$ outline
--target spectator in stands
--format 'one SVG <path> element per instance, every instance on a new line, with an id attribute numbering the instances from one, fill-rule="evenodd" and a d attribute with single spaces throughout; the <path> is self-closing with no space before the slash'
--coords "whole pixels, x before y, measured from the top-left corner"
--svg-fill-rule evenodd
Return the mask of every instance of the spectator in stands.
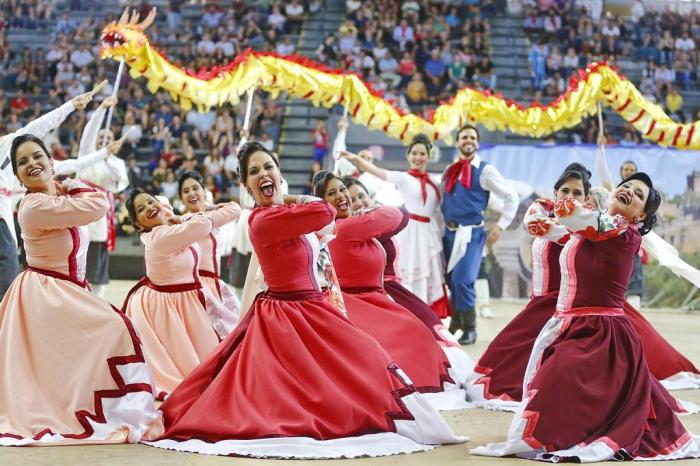
<path id="1" fill-rule="evenodd" d="M 286 35 L 282 41 L 282 42 L 278 43 L 274 50 L 281 55 L 289 55 L 293 54 L 297 47 L 292 43 L 292 38 Z"/>
<path id="2" fill-rule="evenodd" d="M 407 86 L 407 97 L 410 104 L 421 104 L 425 102 L 428 97 L 427 88 L 421 73 L 416 72 Z"/>
<path id="3" fill-rule="evenodd" d="M 524 31 L 527 37 L 530 38 L 535 35 L 538 35 L 544 28 L 544 20 L 539 16 L 536 8 L 531 8 L 528 13 L 524 21 Z"/>
<path id="4" fill-rule="evenodd" d="M 61 18 L 56 22 L 55 29 L 56 33 L 59 34 L 71 35 L 77 26 L 75 22 L 68 13 L 64 13 Z"/>
<path id="5" fill-rule="evenodd" d="M 671 84 L 675 81 L 675 75 L 674 71 L 667 66 L 666 63 L 662 63 L 659 68 L 656 69 L 654 73 L 654 79 L 657 91 L 664 94 L 668 92 Z"/>
<path id="6" fill-rule="evenodd" d="M 687 60 L 683 61 L 679 59 L 674 62 L 673 70 L 676 76 L 676 82 L 682 86 L 685 91 L 691 88 L 691 84 L 693 71 L 693 65 Z"/>
<path id="7" fill-rule="evenodd" d="M 223 14 L 215 5 L 210 5 L 206 7 L 205 12 L 201 18 L 201 23 L 204 27 L 212 29 L 216 29 L 220 26 Z"/>
<path id="8" fill-rule="evenodd" d="M 285 12 L 287 19 L 286 23 L 287 27 L 287 32 L 290 34 L 297 34 L 297 35 L 301 33 L 301 28 L 303 23 L 305 10 L 304 7 L 299 0 L 292 0 L 291 3 L 288 3 L 285 8 Z"/>
<path id="9" fill-rule="evenodd" d="M 94 62 L 94 57 L 92 53 L 88 48 L 87 44 L 83 42 L 79 46 L 79 48 L 71 53 L 70 60 L 75 67 L 79 69 L 89 65 Z"/>
<path id="10" fill-rule="evenodd" d="M 328 149 L 329 141 L 329 134 L 324 120 L 320 119 L 317 122 L 315 127 L 311 134 L 313 146 L 312 165 L 322 166 L 325 157 Z"/>
<path id="11" fill-rule="evenodd" d="M 337 61 L 339 56 L 337 47 L 335 44 L 335 35 L 327 35 L 324 40 L 319 46 L 316 51 L 315 55 L 319 62 L 329 64 L 333 63 Z"/>
<path id="12" fill-rule="evenodd" d="M 476 68 L 478 80 L 482 87 L 488 89 L 495 90 L 497 83 L 497 78 L 495 73 L 493 64 L 488 56 L 483 56 L 479 62 Z"/>
<path id="13" fill-rule="evenodd" d="M 657 47 L 660 52 L 660 62 L 669 65 L 673 63 L 673 56 L 675 48 L 675 42 L 669 30 L 665 30 L 663 34 L 658 43 L 658 47 Z"/>
<path id="14" fill-rule="evenodd" d="M 23 90 L 19 89 L 17 92 L 16 96 L 11 100 L 10 105 L 11 110 L 13 114 L 21 114 L 28 109 L 30 104 L 28 99 L 25 95 Z"/>
<path id="15" fill-rule="evenodd" d="M 340 53 L 347 54 L 352 52 L 356 45 L 357 40 L 358 30 L 351 19 L 346 19 L 340 27 L 339 30 L 340 39 L 339 40 L 339 47 Z"/>
<path id="16" fill-rule="evenodd" d="M 447 71 L 447 67 L 442 58 L 438 49 L 433 49 L 429 58 L 425 65 L 424 71 L 426 75 L 426 85 L 429 98 L 434 101 L 438 100 Z"/>
<path id="17" fill-rule="evenodd" d="M 69 61 L 67 56 L 64 55 L 62 59 L 56 66 L 55 85 L 60 88 L 64 84 L 69 82 L 73 80 L 75 76 L 74 65 Z"/>
<path id="18" fill-rule="evenodd" d="M 691 57 L 691 61 L 696 62 L 695 57 L 695 51 L 696 47 L 695 42 L 690 36 L 689 31 L 684 31 L 681 36 L 676 39 L 675 44 L 675 49 L 677 54 L 687 53 Z"/>
<path id="19" fill-rule="evenodd" d="M 168 0 L 167 19 L 168 28 L 171 30 L 175 30 L 179 28 L 182 24 L 182 20 L 181 9 L 184 0 Z"/>
<path id="20" fill-rule="evenodd" d="M 565 79 L 568 79 L 579 67 L 579 58 L 574 48 L 573 47 L 569 47 L 566 54 L 562 60 L 562 66 Z"/>
<path id="21" fill-rule="evenodd" d="M 224 178 L 223 172 L 224 170 L 224 161 L 217 146 L 212 146 L 208 154 L 204 160 L 205 174 L 213 178 L 216 185 L 220 187 L 223 186 Z"/>
<path id="22" fill-rule="evenodd" d="M 408 23 L 407 19 L 402 19 L 399 24 L 395 28 L 392 33 L 392 37 L 395 43 L 399 46 L 400 50 L 404 50 L 407 44 L 415 42 L 414 32 L 413 28 Z"/>
<path id="23" fill-rule="evenodd" d="M 280 4 L 274 4 L 271 12 L 267 19 L 268 25 L 274 29 L 279 33 L 283 33 L 285 30 L 285 24 L 287 20 L 286 16 L 282 15 Z"/>
<path id="24" fill-rule="evenodd" d="M 538 38 L 537 43 L 532 48 L 528 57 L 529 71 L 531 77 L 532 87 L 536 90 L 541 90 L 543 86 L 543 82 L 546 77 L 545 68 L 546 70 L 546 61 L 549 54 L 546 46 L 545 46 L 542 38 Z"/>
<path id="25" fill-rule="evenodd" d="M 675 86 L 670 86 L 670 89 L 666 97 L 666 110 L 669 116 L 670 116 L 680 123 L 685 123 L 685 115 L 682 109 L 683 105 L 683 98 L 680 94 L 678 88 Z"/>

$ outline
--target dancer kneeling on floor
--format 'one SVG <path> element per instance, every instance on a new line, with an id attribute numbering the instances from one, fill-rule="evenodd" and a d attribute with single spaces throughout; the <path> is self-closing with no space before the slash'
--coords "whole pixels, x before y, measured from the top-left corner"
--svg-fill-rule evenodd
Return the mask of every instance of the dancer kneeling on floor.
<path id="1" fill-rule="evenodd" d="M 162 448 L 210 454 L 290 458 L 329 458 L 388 455 L 430 449 L 432 445 L 464 441 L 453 434 L 443 419 L 416 390 L 404 373 L 374 339 L 359 329 L 326 299 L 320 288 L 315 268 L 319 245 L 315 233 L 334 221 L 335 209 L 325 201 L 308 197 L 282 196 L 279 165 L 275 155 L 258 143 L 248 143 L 239 150 L 241 180 L 258 205 L 249 218 L 250 237 L 267 285 L 267 291 L 259 295 L 239 325 L 198 368 L 193 371 L 162 405 L 166 431 L 163 437 L 149 444 Z"/>

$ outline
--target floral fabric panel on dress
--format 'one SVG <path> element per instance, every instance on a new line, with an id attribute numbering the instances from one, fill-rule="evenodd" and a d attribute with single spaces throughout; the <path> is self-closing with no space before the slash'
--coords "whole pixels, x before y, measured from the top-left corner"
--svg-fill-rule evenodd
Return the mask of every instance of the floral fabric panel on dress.
<path id="1" fill-rule="evenodd" d="M 347 317 L 347 314 L 338 279 L 330 255 L 327 244 L 322 244 L 320 250 L 318 259 L 316 264 L 318 275 L 323 278 L 324 284 L 328 291 L 332 304 L 343 314 Z"/>
<path id="2" fill-rule="evenodd" d="M 591 241 L 603 241 L 617 236 L 625 232 L 630 225 L 626 219 L 619 215 L 612 216 L 604 212 L 600 212 L 587 204 L 583 204 L 571 198 L 566 198 L 556 201 L 539 199 L 531 204 L 526 213 L 524 220 L 525 227 L 530 235 L 547 239 L 564 245 L 572 232 Z"/>
<path id="3" fill-rule="evenodd" d="M 343 314 L 347 317 L 347 312 L 342 295 L 341 290 L 335 269 L 331 259 L 328 243 L 335 238 L 335 222 L 332 222 L 324 228 L 316 232 L 315 235 L 319 242 L 319 252 L 316 264 L 316 275 L 321 287 L 327 289 L 332 304 Z"/>
<path id="4" fill-rule="evenodd" d="M 604 212 L 599 211 L 587 204 L 583 204 L 571 198 L 565 198 L 554 203 L 553 212 L 558 222 L 570 231 L 579 235 L 586 239 L 594 242 L 607 240 L 622 234 L 630 227 L 629 223 L 623 216 L 619 215 L 612 216 Z"/>

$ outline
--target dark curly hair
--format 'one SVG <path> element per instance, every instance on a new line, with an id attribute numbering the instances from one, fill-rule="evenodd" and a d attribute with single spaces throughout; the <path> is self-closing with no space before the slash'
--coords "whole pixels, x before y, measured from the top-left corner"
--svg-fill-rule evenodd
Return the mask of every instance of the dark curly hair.
<path id="1" fill-rule="evenodd" d="M 661 203 L 661 197 L 659 192 L 654 187 L 651 179 L 645 172 L 636 172 L 621 182 L 616 186 L 618 187 L 627 182 L 636 179 L 646 184 L 649 189 L 649 193 L 644 208 L 644 212 L 646 216 L 639 230 L 641 235 L 645 235 L 651 231 L 657 222 L 658 220 L 656 213 Z"/>
<path id="2" fill-rule="evenodd" d="M 584 188 L 584 193 L 586 196 L 589 194 L 591 186 L 590 180 L 591 176 L 591 172 L 584 166 L 577 162 L 575 162 L 568 165 L 564 170 L 555 184 L 554 189 L 556 192 L 568 179 L 576 179 L 581 180 Z"/>
<path id="3" fill-rule="evenodd" d="M 327 184 L 333 179 L 339 179 L 342 183 L 342 179 L 338 177 L 330 171 L 324 170 L 320 170 L 313 176 L 312 181 L 312 185 L 313 195 L 320 198 L 324 198 L 326 191 Z"/>

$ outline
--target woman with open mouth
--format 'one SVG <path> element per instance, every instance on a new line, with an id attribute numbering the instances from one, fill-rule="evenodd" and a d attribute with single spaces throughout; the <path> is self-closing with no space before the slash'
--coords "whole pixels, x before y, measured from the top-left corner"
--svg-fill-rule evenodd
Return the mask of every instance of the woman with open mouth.
<path id="1" fill-rule="evenodd" d="M 398 263 L 399 247 L 396 234 L 408 225 L 409 215 L 406 209 L 400 208 L 403 218 L 393 235 L 383 235 L 377 239 L 383 248 L 386 255 L 383 277 L 383 287 L 387 294 L 397 303 L 409 311 L 421 321 L 431 332 L 436 341 L 446 355 L 460 383 L 464 383 L 474 368 L 474 363 L 444 326 L 432 309 L 413 293 L 402 285 Z M 350 196 L 352 210 L 355 212 L 374 208 L 374 203 L 362 182 L 349 176 L 342 178 Z"/>
<path id="2" fill-rule="evenodd" d="M 103 217 L 109 208 L 106 196 L 74 179 L 66 179 L 61 185 L 54 181 L 54 161 L 40 138 L 26 134 L 15 137 L 10 152 L 11 168 L 28 192 L 19 204 L 18 219 L 22 229 L 28 267 L 17 276 L 0 304 L 0 422 L 0 446 L 84 444 L 138 442 L 147 430 L 158 421 L 150 375 L 138 337 L 129 319 L 108 303 L 91 293 L 85 275 L 88 240 L 87 225 Z"/>
<path id="3" fill-rule="evenodd" d="M 140 189 L 134 189 L 126 200 L 126 207 L 133 225 L 140 231 L 140 238 L 145 247 L 146 275 L 129 292 L 121 310 L 131 318 L 138 331 L 155 380 L 158 398 L 163 400 L 216 346 L 220 341 L 207 315 L 205 294 L 198 271 L 201 255 L 198 243 L 208 238 L 213 228 L 213 221 L 203 213 L 192 214 L 185 222 L 173 214 L 172 210 L 150 194 Z"/>
<path id="4" fill-rule="evenodd" d="M 698 438 L 685 429 L 674 413 L 676 402 L 653 376 L 647 366 L 639 336 L 623 310 L 626 286 L 631 272 L 633 259 L 640 246 L 642 236 L 653 229 L 661 199 L 648 175 L 640 172 L 625 179 L 614 191 L 606 212 L 601 212 L 568 197 L 556 201 L 539 200 L 530 207 L 528 229 L 531 234 L 555 241 L 571 234 L 560 254 L 561 281 L 555 314 L 546 324 L 535 341 L 523 381 L 524 393 L 510 426 L 506 441 L 475 448 L 473 454 L 492 456 L 517 455 L 545 461 L 593 462 L 611 460 L 668 460 L 700 456 Z"/>
<path id="5" fill-rule="evenodd" d="M 235 202 L 213 205 L 208 205 L 204 182 L 200 174 L 196 172 L 185 172 L 178 178 L 178 192 L 181 200 L 190 214 L 203 213 L 212 220 L 213 228 L 207 237 L 197 242 L 200 250 L 199 274 L 205 293 L 207 314 L 219 337 L 223 339 L 230 333 L 238 322 L 240 311 L 240 302 L 232 290 L 220 277 L 220 269 L 222 236 L 219 229 L 225 225 L 235 221 L 239 218 L 241 211 L 240 206 Z"/>
<path id="6" fill-rule="evenodd" d="M 327 171 L 320 171 L 314 177 L 314 194 L 330 203 L 336 210 L 336 238 L 328 244 L 350 320 L 378 341 L 410 378 L 418 391 L 425 394 L 436 409 L 461 409 L 469 407 L 465 400 L 466 394 L 460 387 L 459 377 L 450 364 L 431 331 L 414 315 L 389 297 L 383 287 L 383 273 L 386 263 L 386 253 L 377 240 L 383 237 L 389 238 L 398 232 L 405 218 L 400 208 L 384 206 L 370 211 L 352 211 L 350 195 L 342 180 Z"/>
<path id="7" fill-rule="evenodd" d="M 165 435 L 147 444 L 161 448 L 208 454 L 305 459 L 378 456 L 427 450 L 439 444 L 465 441 L 452 433 L 444 420 L 415 389 L 406 376 L 374 339 L 356 327 L 322 293 L 316 265 L 320 248 L 316 233 L 334 222 L 335 209 L 325 201 L 307 196 L 283 196 L 278 160 L 261 144 L 253 142 L 242 145 L 239 154 L 241 180 L 257 204 L 249 219 L 250 237 L 268 289 L 259 295 L 239 325 L 199 367 L 192 372 L 160 407 L 164 415 Z"/>
<path id="8" fill-rule="evenodd" d="M 535 239 L 532 245 L 533 269 L 533 286 L 531 299 L 522 311 L 511 320 L 492 341 L 479 359 L 466 385 L 467 399 L 479 406 L 515 412 L 523 397 L 523 381 L 532 348 L 542 328 L 555 313 L 561 278 L 559 261 L 561 252 L 571 235 L 565 235 L 554 240 L 537 235 L 542 220 L 539 209 L 536 204 L 534 210 L 529 209 L 524 221 L 526 227 L 534 232 Z M 650 371 L 667 389 L 680 388 L 698 388 L 698 369 L 662 337 L 644 317 L 625 300 L 623 310 L 639 335 Z M 592 198 L 593 190 L 590 185 L 590 173 L 582 164 L 572 163 L 564 171 L 554 185 L 554 201 L 568 197 L 585 204 Z M 678 412 L 686 412 L 686 407 L 680 405 L 674 408 Z"/>
<path id="9" fill-rule="evenodd" d="M 410 219 L 408 225 L 398 236 L 401 253 L 399 257 L 402 281 L 407 288 L 431 307 L 439 318 L 447 318 L 451 313 L 445 289 L 444 273 L 445 267 L 442 248 L 442 233 L 439 226 L 439 219 L 443 218 L 440 209 L 441 196 L 439 187 L 440 183 L 439 179 L 429 174 L 427 170 L 431 155 L 432 145 L 425 135 L 419 134 L 412 139 L 407 148 L 406 155 L 410 169 L 404 172 L 385 170 L 364 159 L 346 151 L 341 151 L 340 155 L 356 165 L 361 171 L 365 171 L 394 184 L 403 197 Z"/>

